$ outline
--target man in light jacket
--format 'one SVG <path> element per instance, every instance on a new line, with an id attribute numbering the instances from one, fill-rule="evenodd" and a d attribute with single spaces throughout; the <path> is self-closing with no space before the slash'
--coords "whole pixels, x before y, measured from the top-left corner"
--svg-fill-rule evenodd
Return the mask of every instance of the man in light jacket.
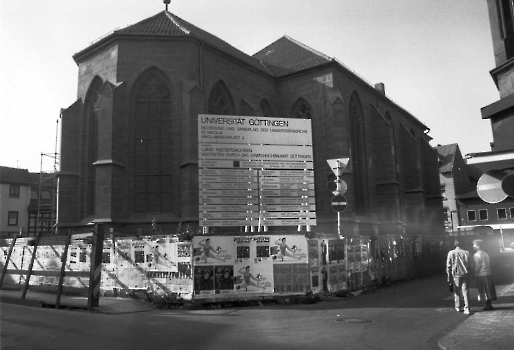
<path id="1" fill-rule="evenodd" d="M 446 269 L 448 282 L 452 282 L 454 286 L 453 291 L 454 294 L 455 308 L 457 312 L 464 311 L 465 315 L 470 315 L 469 304 L 469 285 L 470 275 L 472 272 L 472 259 L 469 252 L 461 248 L 460 243 L 457 239 L 454 243 L 456 247 L 447 254 Z M 462 298 L 464 301 L 464 309 L 462 309 L 461 304 Z"/>

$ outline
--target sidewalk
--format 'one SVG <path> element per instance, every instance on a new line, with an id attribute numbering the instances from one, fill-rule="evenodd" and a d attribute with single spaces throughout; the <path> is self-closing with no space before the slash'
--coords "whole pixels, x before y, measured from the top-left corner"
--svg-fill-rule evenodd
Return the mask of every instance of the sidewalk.
<path id="1" fill-rule="evenodd" d="M 438 341 L 439 347 L 444 350 L 505 350 L 514 348 L 514 284 L 508 285 L 497 286 L 497 290 L 498 300 L 493 302 L 494 309 L 490 311 L 482 311 L 480 307 L 474 307 L 472 302 L 471 313 L 466 320 L 452 329 Z M 476 301 L 476 293 L 470 296 Z"/>
<path id="2" fill-rule="evenodd" d="M 140 299 L 128 298 L 101 297 L 98 307 L 92 308 L 94 312 L 110 314 L 117 314 L 152 311 L 156 309 L 153 304 Z M 44 307 L 55 308 L 56 302 L 56 295 L 51 293 L 40 293 L 32 291 L 27 291 L 25 299 L 21 299 L 21 291 L 17 290 L 0 290 L 0 302 L 30 306 L 35 307 Z M 88 302 L 87 297 L 62 295 L 60 302 L 60 308 L 64 309 L 81 310 L 88 310 Z"/>

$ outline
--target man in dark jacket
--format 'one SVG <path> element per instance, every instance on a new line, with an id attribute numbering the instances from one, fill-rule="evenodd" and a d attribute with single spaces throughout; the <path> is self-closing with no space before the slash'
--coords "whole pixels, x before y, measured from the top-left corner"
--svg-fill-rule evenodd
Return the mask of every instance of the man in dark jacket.
<path id="1" fill-rule="evenodd" d="M 470 275 L 472 271 L 472 259 L 469 252 L 461 248 L 459 241 L 455 240 L 455 249 L 451 250 L 447 255 L 446 268 L 448 278 L 448 282 L 453 283 L 454 287 L 453 289 L 455 305 L 455 309 L 460 312 L 461 311 L 468 315 L 470 314 L 469 305 L 469 285 Z M 461 306 L 461 296 L 464 301 L 464 310 Z"/>

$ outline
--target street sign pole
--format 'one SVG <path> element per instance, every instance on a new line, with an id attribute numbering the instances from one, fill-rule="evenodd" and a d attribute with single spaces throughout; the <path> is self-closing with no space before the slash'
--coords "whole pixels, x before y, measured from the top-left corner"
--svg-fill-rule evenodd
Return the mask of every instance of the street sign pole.
<path id="1" fill-rule="evenodd" d="M 342 173 L 349 162 L 349 158 L 338 158 L 336 159 L 328 159 L 327 162 L 329 166 L 330 166 L 336 177 L 335 184 L 336 182 L 336 190 L 331 192 L 336 196 L 333 198 L 339 197 L 347 190 L 346 183 L 342 182 L 341 177 Z M 341 234 L 341 212 L 343 210 L 337 210 L 337 217 L 338 235 L 340 239 L 345 238 Z"/>
<path id="2" fill-rule="evenodd" d="M 337 172 L 336 176 L 337 184 L 337 189 L 339 192 L 340 195 L 340 187 L 341 179 L 340 181 L 341 171 L 341 164 L 339 158 L 337 161 Z M 338 235 L 341 240 L 343 238 L 341 234 L 341 212 L 339 211 L 337 212 L 338 222 Z"/>

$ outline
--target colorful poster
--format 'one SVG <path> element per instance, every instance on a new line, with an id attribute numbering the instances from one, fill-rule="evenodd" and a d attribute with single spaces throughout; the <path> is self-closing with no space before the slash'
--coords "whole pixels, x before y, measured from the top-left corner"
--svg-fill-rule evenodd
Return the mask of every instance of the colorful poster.
<path id="1" fill-rule="evenodd" d="M 234 290 L 234 267 L 227 265 L 222 265 L 218 266 L 215 266 L 214 272 L 215 274 L 214 280 L 216 293 L 232 293 Z"/>
<path id="2" fill-rule="evenodd" d="M 215 266 L 206 265 L 204 266 L 195 266 L 194 273 L 194 287 L 195 293 L 200 294 L 215 294 L 215 287 L 214 283 L 215 281 L 214 274 Z"/>
<path id="3" fill-rule="evenodd" d="M 287 294 L 292 293 L 305 293 L 311 290 L 310 285 L 310 273 L 308 264 L 275 264 L 273 267 L 274 289 L 276 293 L 283 293 Z"/>
<path id="4" fill-rule="evenodd" d="M 249 264 L 239 263 L 234 266 L 234 285 L 236 293 L 273 293 L 273 274 L 271 261 L 254 263 L 256 262 L 250 260 Z"/>
<path id="5" fill-rule="evenodd" d="M 287 263 L 308 263 L 308 248 L 306 236 L 296 235 L 288 235 L 284 236 L 273 236 L 270 253 L 273 261 L 276 264 Z"/>
<path id="6" fill-rule="evenodd" d="M 347 278 L 346 263 L 340 263 L 338 264 L 332 264 L 326 266 L 327 278 L 327 287 L 330 292 L 334 292 L 348 289 L 347 288 Z"/>
<path id="7" fill-rule="evenodd" d="M 323 250 L 322 248 L 323 240 L 315 239 L 308 239 L 308 256 L 310 272 L 311 282 L 311 289 L 313 293 L 319 293 L 324 291 L 324 287 L 323 278 L 324 276 L 321 261 L 322 263 L 322 254 Z"/>
<path id="8" fill-rule="evenodd" d="M 230 265 L 234 263 L 235 256 L 234 255 L 234 251 L 233 237 L 225 236 L 195 236 L 193 239 L 193 262 L 195 266 L 204 265 Z"/>

